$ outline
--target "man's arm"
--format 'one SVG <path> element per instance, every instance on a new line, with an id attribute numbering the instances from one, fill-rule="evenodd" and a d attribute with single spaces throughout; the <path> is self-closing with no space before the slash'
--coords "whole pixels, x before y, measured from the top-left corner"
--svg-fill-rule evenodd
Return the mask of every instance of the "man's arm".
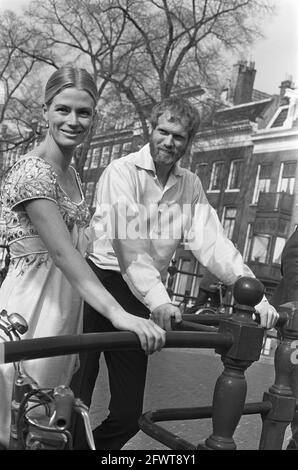
<path id="1" fill-rule="evenodd" d="M 255 277 L 253 273 L 250 269 L 244 262 L 242 256 L 231 241 L 225 235 L 223 229 L 216 212 L 208 202 L 203 190 L 198 192 L 193 208 L 193 214 L 191 227 L 187 235 L 187 244 L 195 256 L 203 266 L 207 267 L 210 272 L 216 276 L 227 285 L 233 285 L 239 277 L 246 276 Z M 255 308 L 260 313 L 262 326 L 268 328 L 272 328 L 277 321 L 278 315 L 274 307 L 270 305 L 265 296 L 263 299 Z"/>

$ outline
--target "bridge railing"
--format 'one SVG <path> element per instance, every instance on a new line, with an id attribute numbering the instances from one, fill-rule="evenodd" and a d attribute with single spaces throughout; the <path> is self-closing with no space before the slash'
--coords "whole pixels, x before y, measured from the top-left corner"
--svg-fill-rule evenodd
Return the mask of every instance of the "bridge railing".
<path id="1" fill-rule="evenodd" d="M 167 332 L 165 348 L 214 348 L 216 353 L 220 354 L 224 369 L 218 378 L 214 389 L 212 403 L 205 407 L 165 409 L 149 411 L 140 418 L 140 428 L 149 435 L 172 449 L 193 449 L 236 450 L 236 445 L 233 436 L 242 414 L 261 414 L 263 424 L 259 449 L 281 449 L 286 428 L 293 420 L 296 410 L 296 400 L 298 384 L 297 372 L 298 316 L 298 303 L 287 304 L 280 310 L 281 316 L 278 327 L 281 331 L 281 341 L 276 351 L 275 366 L 276 373 L 275 382 L 260 402 L 246 404 L 247 385 L 245 373 L 251 364 L 259 359 L 263 343 L 264 329 L 252 319 L 255 313 L 254 306 L 259 303 L 263 295 L 263 285 L 255 279 L 242 277 L 235 283 L 234 294 L 236 303 L 233 315 L 223 315 L 184 315 L 178 331 Z M 112 333 L 99 333 L 30 339 L 0 344 L 0 363 L 16 362 L 22 360 L 70 354 L 83 351 L 134 349 L 140 348 L 139 340 L 135 334 L 127 332 L 116 332 Z M 205 441 L 195 446 L 165 429 L 156 422 L 181 419 L 203 419 L 212 418 L 213 431 Z"/>

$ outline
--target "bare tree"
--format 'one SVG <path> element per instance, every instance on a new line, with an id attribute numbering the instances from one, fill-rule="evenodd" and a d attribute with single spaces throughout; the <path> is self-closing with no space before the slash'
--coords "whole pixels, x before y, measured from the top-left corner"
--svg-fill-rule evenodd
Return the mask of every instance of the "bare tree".
<path id="1" fill-rule="evenodd" d="M 112 84 L 124 102 L 131 103 L 141 122 L 145 138 L 148 137 L 147 120 L 148 110 L 156 101 L 184 88 L 196 85 L 201 85 L 211 91 L 217 89 L 225 68 L 223 59 L 225 51 L 239 51 L 253 40 L 260 32 L 255 18 L 269 12 L 268 0 L 105 0 L 98 2 L 87 0 L 45 0 L 33 2 L 29 13 L 34 22 L 40 24 L 41 31 L 51 47 L 55 47 L 56 52 L 68 51 L 66 55 L 74 60 L 89 64 L 101 87 L 106 87 L 107 83 Z"/>
<path id="2" fill-rule="evenodd" d="M 239 52 L 250 43 L 260 32 L 255 17 L 255 13 L 269 13 L 268 1 L 240 0 L 138 0 L 133 2 L 126 0 L 115 0 L 113 8 L 117 9 L 124 14 L 130 26 L 127 31 L 131 38 L 138 46 L 137 50 L 122 54 L 117 63 L 111 81 L 134 105 L 142 123 L 146 136 L 146 107 L 142 106 L 145 101 L 149 106 L 155 104 L 157 100 L 162 99 L 186 87 L 200 85 L 213 92 L 219 88 L 219 81 L 226 78 L 224 60 L 228 61 L 226 51 Z"/>
<path id="3" fill-rule="evenodd" d="M 40 38 L 44 47 L 41 49 L 18 45 L 18 50 L 27 54 L 32 60 L 57 67 L 66 62 L 73 62 L 83 66 L 90 70 L 98 84 L 99 95 L 101 99 L 109 100 L 109 109 L 116 108 L 120 100 L 122 109 L 133 109 L 137 114 L 143 129 L 144 139 L 148 140 L 147 116 L 151 107 L 159 100 L 188 87 L 200 86 L 207 90 L 205 96 L 214 98 L 216 91 L 226 79 L 225 71 L 228 51 L 238 52 L 260 34 L 256 20 L 269 12 L 268 0 L 68 0 L 34 0 L 30 5 L 25 17 L 30 29 Z M 86 141 L 85 148 L 80 150 L 79 166 L 82 166 L 90 142 Z"/>
<path id="4" fill-rule="evenodd" d="M 37 104 L 35 99 L 38 94 L 38 83 L 34 83 L 33 74 L 40 68 L 38 59 L 33 56 L 29 56 L 27 51 L 35 49 L 37 44 L 38 39 L 31 31 L 27 29 L 26 25 L 17 15 L 7 10 L 0 18 L 1 29 L 0 40 L 0 81 L 2 92 L 2 97 L 0 109 L 0 124 L 5 121 L 5 126 L 9 131 L 2 133 L 2 148 L 11 148 L 25 142 L 28 138 L 28 131 L 30 127 L 33 133 L 32 118 L 37 117 L 38 111 Z M 26 53 L 22 52 L 21 48 L 26 49 Z"/>
<path id="5" fill-rule="evenodd" d="M 104 0 L 98 3 L 87 0 L 38 0 L 30 3 L 26 16 L 27 21 L 37 32 L 42 38 L 43 42 L 47 45 L 47 55 L 42 51 L 34 51 L 34 59 L 49 65 L 59 67 L 67 62 L 85 67 L 90 71 L 98 85 L 98 96 L 100 101 L 106 89 L 110 84 L 110 78 L 113 70 L 110 65 L 113 61 L 113 55 L 119 44 L 126 25 L 126 16 L 110 8 L 110 0 Z M 76 151 L 75 160 L 77 169 L 82 176 L 84 163 L 93 133 L 96 128 L 96 121 L 84 144 Z M 49 56 L 48 51 L 52 51 Z M 104 74 L 100 71 L 104 69 Z"/>

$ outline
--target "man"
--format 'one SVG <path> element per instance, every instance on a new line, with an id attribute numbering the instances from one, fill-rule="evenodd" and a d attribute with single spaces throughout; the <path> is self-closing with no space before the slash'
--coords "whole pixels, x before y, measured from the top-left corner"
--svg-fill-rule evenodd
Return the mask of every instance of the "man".
<path id="1" fill-rule="evenodd" d="M 199 116 L 197 110 L 185 99 L 172 97 L 165 100 L 153 109 L 151 117 L 152 128 L 150 142 L 139 151 L 114 161 L 107 167 L 100 179 L 97 192 L 97 206 L 90 225 L 90 242 L 88 250 L 89 263 L 104 285 L 129 313 L 146 317 L 150 316 L 157 324 L 166 330 L 171 330 L 171 321 L 181 322 L 181 315 L 179 308 L 171 302 L 164 285 L 168 266 L 181 239 L 185 242 L 200 262 L 226 284 L 231 285 L 242 275 L 253 275 L 232 243 L 225 236 L 215 211 L 208 203 L 199 178 L 193 173 L 178 166 L 178 161 L 190 150 L 194 136 L 199 126 Z M 105 353 L 109 374 L 111 398 L 109 417 L 93 432 L 97 449 L 120 449 L 138 430 L 138 419 L 142 412 L 147 363 L 147 358 L 142 351 L 123 351 Z M 89 405 L 98 370 L 99 354 L 93 353 L 81 359 L 81 388 L 75 393 Z M 84 332 L 111 331 L 111 325 L 87 304 L 84 311 Z M 263 327 L 272 327 L 277 317 L 276 311 L 264 300 L 259 307 Z"/>
<path id="2" fill-rule="evenodd" d="M 281 305 L 288 302 L 293 301 L 298 301 L 298 229 L 296 229 L 291 236 L 287 241 L 282 252 L 281 259 L 281 273 L 282 277 L 278 285 L 273 294 L 272 299 L 272 304 L 277 308 Z"/>
<path id="3" fill-rule="evenodd" d="M 297 227 L 285 244 L 281 257 L 281 273 L 282 277 L 272 296 L 272 304 L 277 308 L 285 303 L 298 301 L 298 229 Z M 298 411 L 296 411 L 291 426 L 292 435 L 287 448 L 289 450 L 298 450 Z M 298 401 L 298 368 L 293 366 L 291 369 L 291 385 L 293 393 Z"/>

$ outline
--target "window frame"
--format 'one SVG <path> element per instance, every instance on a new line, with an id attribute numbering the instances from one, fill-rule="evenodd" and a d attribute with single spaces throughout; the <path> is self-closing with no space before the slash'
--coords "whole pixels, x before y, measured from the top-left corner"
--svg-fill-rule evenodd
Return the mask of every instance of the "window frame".
<path id="1" fill-rule="evenodd" d="M 212 164 L 211 174 L 210 179 L 208 190 L 208 192 L 213 193 L 218 193 L 221 191 L 222 185 L 217 189 L 212 187 L 213 186 L 213 182 L 215 179 L 216 177 L 216 180 L 219 179 L 219 182 L 222 181 L 222 177 L 223 175 L 219 173 L 219 175 L 215 175 L 216 167 L 221 167 L 220 173 L 221 171 L 222 173 L 224 168 L 225 162 L 222 160 L 218 160 L 220 161 L 214 161 Z"/>
<path id="2" fill-rule="evenodd" d="M 232 240 L 233 235 L 235 227 L 236 220 L 237 214 L 237 207 L 233 206 L 224 206 L 222 215 L 221 222 L 224 232 L 226 236 L 229 240 Z M 226 215 L 228 210 L 233 210 L 235 211 L 235 215 L 234 218 L 230 217 L 227 218 Z M 225 222 L 229 222 L 227 221 L 232 221 L 232 231 L 230 234 L 230 226 L 229 226 L 227 231 L 226 232 Z"/>
<path id="3" fill-rule="evenodd" d="M 272 163 L 264 164 L 260 163 L 257 168 L 257 172 L 255 184 L 252 199 L 252 203 L 250 204 L 257 205 L 259 200 L 259 196 L 261 192 L 269 193 L 270 191 L 272 172 Z M 271 166 L 271 171 L 270 178 L 260 178 L 260 174 L 263 166 Z M 260 189 L 260 183 L 261 181 L 267 183 L 268 181 L 268 188 L 266 188 Z"/>
<path id="4" fill-rule="evenodd" d="M 230 161 L 230 166 L 228 178 L 227 187 L 225 191 L 230 192 L 239 192 L 241 188 L 242 176 L 243 172 L 243 168 L 244 160 L 242 159 L 235 159 Z M 232 179 L 233 179 L 233 170 L 235 167 L 235 163 L 239 163 L 240 162 L 241 163 L 240 170 L 240 175 L 238 175 L 239 179 L 241 180 L 239 184 L 239 187 L 235 188 L 232 188 L 230 187 Z"/>

